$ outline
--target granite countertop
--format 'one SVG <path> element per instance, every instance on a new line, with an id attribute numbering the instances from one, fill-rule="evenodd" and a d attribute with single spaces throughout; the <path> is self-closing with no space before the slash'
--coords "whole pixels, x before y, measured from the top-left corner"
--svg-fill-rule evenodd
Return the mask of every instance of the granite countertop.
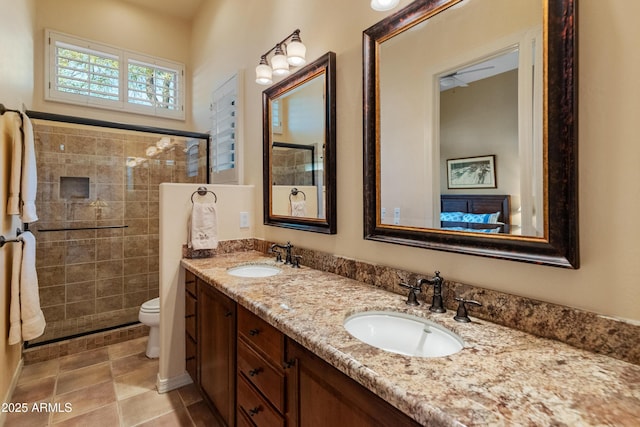
<path id="1" fill-rule="evenodd" d="M 475 318 L 470 310 L 471 324 L 453 321 L 454 312 L 439 314 L 429 312 L 424 304 L 414 309 L 405 304 L 406 296 L 399 295 L 341 276 L 304 267 L 297 269 L 278 264 L 283 269 L 279 275 L 263 278 L 238 278 L 226 273 L 227 268 L 248 263 L 276 263 L 260 252 L 250 251 L 221 255 L 205 259 L 183 259 L 182 264 L 212 285 L 402 411 L 422 424 L 450 426 L 471 425 L 636 425 L 640 419 L 640 366 L 575 348 L 559 342 L 541 338 Z M 343 326 L 345 318 L 354 313 L 369 310 L 391 310 L 418 315 L 439 323 L 459 335 L 466 342 L 463 350 L 453 355 L 437 358 L 410 357 L 386 352 L 363 343 L 346 332 Z"/>

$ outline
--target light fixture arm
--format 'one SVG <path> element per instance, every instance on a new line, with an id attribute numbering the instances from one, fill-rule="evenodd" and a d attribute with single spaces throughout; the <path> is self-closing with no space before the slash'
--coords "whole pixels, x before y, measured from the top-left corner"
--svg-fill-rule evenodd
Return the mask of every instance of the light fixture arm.
<path id="1" fill-rule="evenodd" d="M 256 70 L 256 82 L 264 85 L 271 84 L 273 76 L 281 77 L 289 74 L 290 66 L 297 67 L 304 65 L 305 63 L 306 48 L 300 38 L 300 30 L 296 29 L 290 34 L 262 55 Z M 269 63 L 268 56 L 273 53 L 270 65 Z"/>
<path id="2" fill-rule="evenodd" d="M 300 31 L 300 29 L 296 29 L 290 34 L 281 41 L 280 42 L 275 44 L 275 46 L 270 49 L 264 54 L 261 56 L 265 58 L 276 49 L 279 47 L 277 46 L 283 46 L 291 37 L 292 39 L 294 35 L 297 35 L 299 39 Z"/>

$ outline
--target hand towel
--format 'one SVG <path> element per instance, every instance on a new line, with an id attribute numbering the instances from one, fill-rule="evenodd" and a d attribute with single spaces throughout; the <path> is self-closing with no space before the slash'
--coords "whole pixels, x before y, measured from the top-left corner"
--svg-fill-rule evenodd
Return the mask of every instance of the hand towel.
<path id="1" fill-rule="evenodd" d="M 291 201 L 291 215 L 295 217 L 305 217 L 307 216 L 306 211 L 306 202 L 305 200 L 301 200 L 299 201 Z"/>
<path id="2" fill-rule="evenodd" d="M 0 117 L 0 141 L 3 147 L 9 147 L 11 155 L 9 177 L 9 195 L 7 203 L 7 215 L 20 215 L 20 192 L 22 164 L 22 138 L 20 116 L 13 112 L 7 112 Z"/>
<path id="3" fill-rule="evenodd" d="M 210 249 L 216 249 L 218 245 L 217 220 L 217 215 L 215 207 L 215 203 L 202 203 L 194 202 L 192 208 L 192 213 L 190 218 L 189 231 L 189 239 L 190 247 L 195 250 Z"/>
<path id="4" fill-rule="evenodd" d="M 22 336 L 20 316 L 20 276 L 22 261 L 22 255 L 23 251 L 21 242 L 11 245 L 13 256 L 11 275 L 10 304 L 9 315 L 10 324 L 8 343 L 10 345 L 20 344 Z"/>
<path id="5" fill-rule="evenodd" d="M 19 215 L 22 223 L 30 223 L 38 220 L 35 203 L 37 188 L 37 175 L 34 138 L 32 123 L 25 113 L 6 112 L 0 121 L 0 136 L 3 146 L 11 146 L 11 157 L 9 187 L 9 197 L 7 203 L 7 215 Z"/>
<path id="6" fill-rule="evenodd" d="M 14 285 L 12 279 L 12 289 L 10 313 L 10 319 L 11 323 L 10 330 L 9 344 L 14 344 L 20 341 L 20 337 L 23 341 L 33 340 L 43 334 L 46 324 L 43 312 L 40 307 L 39 290 L 35 264 L 36 246 L 35 238 L 31 232 L 27 231 L 21 234 L 22 244 L 22 251 L 21 262 L 18 268 L 14 257 L 14 270 L 11 276 L 15 275 L 15 271 L 19 269 L 19 311 L 21 324 L 14 319 L 15 313 L 14 304 L 16 297 L 14 293 Z M 19 328 L 20 333 L 14 331 Z"/>
<path id="7" fill-rule="evenodd" d="M 37 174 L 34 137 L 32 124 L 29 118 L 26 114 L 22 113 L 23 139 L 23 147 L 22 152 L 20 196 L 21 200 L 20 213 L 20 218 L 23 223 L 31 223 L 38 220 L 35 203 L 37 188 Z"/>

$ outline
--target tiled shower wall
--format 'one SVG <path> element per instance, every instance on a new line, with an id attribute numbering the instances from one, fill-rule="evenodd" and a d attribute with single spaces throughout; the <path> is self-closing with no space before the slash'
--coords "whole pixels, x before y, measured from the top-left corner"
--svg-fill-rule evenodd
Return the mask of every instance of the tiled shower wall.
<path id="1" fill-rule="evenodd" d="M 36 262 L 40 289 L 40 301 L 47 323 L 44 335 L 29 344 L 85 333 L 137 321 L 139 305 L 159 294 L 158 258 L 159 250 L 159 184 L 163 182 L 186 183 L 206 183 L 206 140 L 109 129 L 89 126 L 64 124 L 34 119 L 38 181 L 38 197 L 36 203 L 40 220 L 30 226 L 37 240 Z M 170 143 L 163 151 L 157 148 L 158 141 Z M 157 153 L 152 155 L 150 147 L 156 147 Z"/>
<path id="2" fill-rule="evenodd" d="M 311 150 L 284 148 L 272 149 L 272 178 L 274 185 L 313 185 L 313 175 L 315 168 L 311 167 L 313 160 Z"/>

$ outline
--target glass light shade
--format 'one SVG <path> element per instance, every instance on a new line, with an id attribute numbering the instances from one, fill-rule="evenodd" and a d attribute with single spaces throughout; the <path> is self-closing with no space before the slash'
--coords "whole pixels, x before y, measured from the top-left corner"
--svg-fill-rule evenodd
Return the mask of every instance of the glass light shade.
<path id="1" fill-rule="evenodd" d="M 280 76 L 284 76 L 290 74 L 289 68 L 289 64 L 287 60 L 287 57 L 282 50 L 281 46 L 279 44 L 276 49 L 275 54 L 272 58 L 271 61 L 274 76 L 275 75 Z"/>
<path id="2" fill-rule="evenodd" d="M 384 11 L 389 10 L 395 7 L 399 4 L 399 0 L 371 0 L 371 5 L 370 3 L 371 8 L 377 11 Z"/>
<path id="3" fill-rule="evenodd" d="M 287 46 L 287 59 L 289 64 L 296 67 L 306 64 L 305 54 L 306 56 L 306 46 L 302 43 L 298 34 L 294 34 L 291 41 Z"/>
<path id="4" fill-rule="evenodd" d="M 272 71 L 271 67 L 267 64 L 260 63 L 256 68 L 256 83 L 264 85 L 272 84 Z"/>
<path id="5" fill-rule="evenodd" d="M 165 150 L 167 148 L 171 145 L 171 138 L 167 137 L 163 137 L 158 141 L 156 143 L 156 147 L 161 150 Z"/>

